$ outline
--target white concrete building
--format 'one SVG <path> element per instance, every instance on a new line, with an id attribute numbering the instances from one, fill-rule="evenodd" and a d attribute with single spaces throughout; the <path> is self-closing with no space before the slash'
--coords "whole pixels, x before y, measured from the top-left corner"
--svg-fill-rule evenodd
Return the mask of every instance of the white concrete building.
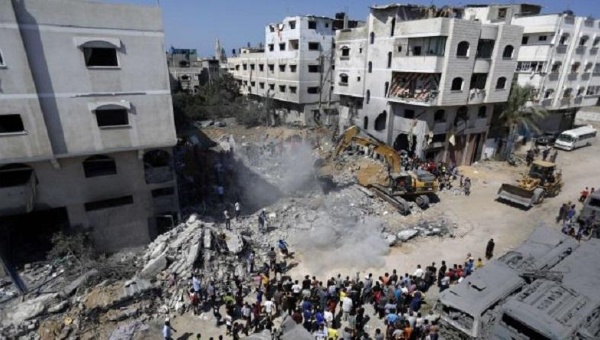
<path id="1" fill-rule="evenodd" d="M 242 48 L 237 57 L 228 58 L 229 70 L 240 83 L 242 93 L 253 97 L 264 102 L 268 98 L 273 99 L 268 101 L 281 121 L 296 122 L 301 124 L 330 123 L 330 114 L 334 115 L 338 99 L 333 93 L 333 71 L 335 31 L 343 27 L 344 23 L 343 17 L 337 19 L 315 16 L 295 16 L 286 18 L 280 23 L 267 25 L 265 29 L 265 41 L 264 48 Z M 346 24 L 351 27 L 359 24 L 353 21 Z"/>
<path id="2" fill-rule="evenodd" d="M 195 49 L 179 49 L 171 48 L 166 55 L 172 89 L 178 89 L 190 93 L 197 93 L 201 86 L 211 83 L 211 82 L 221 76 L 221 68 L 220 64 L 223 59 L 216 58 L 199 58 Z M 221 56 L 220 50 L 217 56 Z"/>
<path id="3" fill-rule="evenodd" d="M 550 114 L 541 127 L 547 130 L 563 130 L 571 127 L 577 110 L 582 107 L 597 105 L 600 94 L 600 59 L 598 51 L 600 47 L 600 21 L 590 17 L 579 17 L 568 11 L 560 14 L 541 14 L 541 6 L 522 4 L 507 5 L 469 6 L 464 11 L 485 22 L 506 22 L 523 27 L 522 45 L 517 56 L 516 80 L 519 85 L 529 85 L 535 88 L 531 104 L 546 109 Z"/>
<path id="4" fill-rule="evenodd" d="M 464 18 L 462 8 L 445 8 L 438 10 L 428 7 L 396 4 L 385 6 L 372 6 L 366 26 L 336 32 L 335 94 L 340 96 L 340 123 L 345 126 L 355 124 L 396 149 L 414 152 L 421 157 L 458 164 L 468 164 L 481 158 L 494 105 L 507 100 L 520 46 L 522 28 L 517 26 L 488 24 Z"/>
<path id="5" fill-rule="evenodd" d="M 106 4 L 75 0 L 32 0 L 22 1 L 0 0 L 0 218 L 1 248 L 10 253 L 16 248 L 27 251 L 31 245 L 42 249 L 52 233 L 69 226 L 89 230 L 98 249 L 108 251 L 147 243 L 178 215 L 177 190 L 171 154 L 176 141 L 160 9 L 153 7 Z"/>

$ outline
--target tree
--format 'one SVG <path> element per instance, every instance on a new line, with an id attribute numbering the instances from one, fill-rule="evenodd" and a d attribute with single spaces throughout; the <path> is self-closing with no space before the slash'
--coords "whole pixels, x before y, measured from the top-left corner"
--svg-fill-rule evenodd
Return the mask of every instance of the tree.
<path id="1" fill-rule="evenodd" d="M 508 100 L 503 106 L 501 113 L 499 117 L 500 121 L 504 127 L 508 128 L 509 132 L 505 156 L 512 153 L 519 128 L 523 128 L 528 131 L 540 132 L 539 123 L 549 114 L 546 110 L 528 104 L 531 100 L 535 89 L 531 86 L 523 86 L 513 83 Z"/>

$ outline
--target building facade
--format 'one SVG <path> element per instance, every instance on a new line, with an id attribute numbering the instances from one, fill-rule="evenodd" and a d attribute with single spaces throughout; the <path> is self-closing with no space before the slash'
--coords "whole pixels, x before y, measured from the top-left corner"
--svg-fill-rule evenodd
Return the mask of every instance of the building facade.
<path id="1" fill-rule="evenodd" d="M 331 116 L 335 114 L 338 98 L 333 92 L 333 66 L 335 50 L 335 31 L 346 26 L 357 26 L 357 22 L 344 20 L 344 16 L 341 12 L 335 19 L 325 17 L 307 16 L 286 17 L 281 23 L 267 25 L 265 29 L 265 43 L 263 48 L 241 48 L 239 55 L 228 59 L 229 72 L 238 80 L 242 93 L 254 98 L 269 105 L 278 120 L 310 125 L 315 124 L 331 124 Z"/>
<path id="2" fill-rule="evenodd" d="M 223 55 L 219 52 L 215 58 L 199 58 L 195 49 L 179 49 L 171 48 L 167 53 L 167 62 L 171 84 L 170 88 L 190 93 L 197 93 L 201 86 L 211 83 L 215 79 L 221 76 L 221 63 L 225 60 L 218 58 Z"/>
<path id="3" fill-rule="evenodd" d="M 178 216 L 177 188 L 172 163 L 172 148 L 176 142 L 168 73 L 165 61 L 164 37 L 160 8 L 109 4 L 70 0 L 45 1 L 41 0 L 18 1 L 0 0 L 0 160 L 0 230 L 4 247 L 26 247 L 24 240 L 41 239 L 47 241 L 52 233 L 68 226 L 90 231 L 95 245 L 100 251 L 111 251 L 147 243 Z"/>
<path id="4" fill-rule="evenodd" d="M 463 8 L 436 8 L 408 5 L 371 6 L 366 26 L 337 32 L 336 41 L 335 94 L 340 96 L 340 122 L 342 126 L 358 125 L 369 133 L 399 150 L 405 150 L 425 158 L 459 165 L 468 164 L 483 157 L 483 152 L 494 104 L 507 101 L 520 47 L 522 28 L 517 26 L 489 24 L 463 18 Z"/>
<path id="5" fill-rule="evenodd" d="M 570 10 L 557 14 L 541 14 L 541 7 L 536 5 L 518 4 L 479 6 L 468 6 L 465 10 L 468 16 L 476 17 L 483 22 L 506 23 L 523 27 L 522 45 L 517 56 L 518 62 L 515 75 L 516 82 L 522 86 L 531 86 L 536 90 L 532 94 L 530 105 L 546 110 L 550 114 L 541 123 L 541 129 L 554 131 L 567 129 L 571 127 L 578 108 L 596 105 L 600 96 L 600 60 L 598 51 L 600 47 L 600 21 L 590 17 L 575 16 Z"/>

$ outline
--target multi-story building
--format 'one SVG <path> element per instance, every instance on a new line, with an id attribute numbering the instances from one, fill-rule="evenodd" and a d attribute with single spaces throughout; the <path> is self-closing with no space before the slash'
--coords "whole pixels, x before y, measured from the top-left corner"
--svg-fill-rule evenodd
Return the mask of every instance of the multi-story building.
<path id="1" fill-rule="evenodd" d="M 0 0 L 0 166 L 0 245 L 5 252 L 35 250 L 43 247 L 53 233 L 66 226 L 89 231 L 97 248 L 106 251 L 147 243 L 178 216 L 177 190 L 172 164 L 172 148 L 176 142 L 168 74 L 165 60 L 164 37 L 160 9 L 156 7 L 121 5 L 69 0 L 34 0 L 22 1 Z"/>
<path id="2" fill-rule="evenodd" d="M 489 24 L 464 18 L 462 8 L 441 8 L 394 4 L 394 5 L 371 7 L 366 26 L 336 32 L 335 94 L 340 96 L 340 125 L 358 125 L 369 133 L 399 150 L 405 150 L 421 157 L 458 164 L 468 164 L 482 157 L 494 104 L 507 101 L 520 47 L 522 28 L 517 26 Z"/>
<path id="3" fill-rule="evenodd" d="M 303 16 L 287 17 L 280 23 L 267 25 L 265 29 L 265 48 L 243 48 L 237 57 L 229 59 L 229 70 L 240 84 L 242 93 L 267 103 L 280 120 L 291 122 L 298 122 L 302 124 L 327 123 L 330 115 L 335 113 L 338 99 L 334 94 L 332 80 L 333 72 L 335 31 L 344 27 L 356 27 L 358 22 L 345 20 L 345 14 L 339 13 L 335 19 L 316 16 Z"/>
<path id="4" fill-rule="evenodd" d="M 536 5 L 518 4 L 479 6 L 469 6 L 465 9 L 466 13 L 484 22 L 509 23 L 523 27 L 522 45 L 517 56 L 516 81 L 521 86 L 531 85 L 535 90 L 530 104 L 545 109 L 550 115 L 540 123 L 543 130 L 563 130 L 571 127 L 577 110 L 582 107 L 596 105 L 600 96 L 600 60 L 598 51 L 600 47 L 600 21 L 590 17 L 579 17 L 568 11 L 557 14 L 541 14 L 541 7 Z"/>
<path id="5" fill-rule="evenodd" d="M 178 49 L 172 48 L 167 53 L 167 62 L 170 75 L 171 85 L 171 89 L 178 89 L 190 93 L 197 93 L 200 87 L 209 83 L 220 76 L 221 72 L 221 68 L 220 64 L 223 60 L 219 57 L 222 55 L 220 49 L 215 58 L 199 58 L 195 49 Z"/>

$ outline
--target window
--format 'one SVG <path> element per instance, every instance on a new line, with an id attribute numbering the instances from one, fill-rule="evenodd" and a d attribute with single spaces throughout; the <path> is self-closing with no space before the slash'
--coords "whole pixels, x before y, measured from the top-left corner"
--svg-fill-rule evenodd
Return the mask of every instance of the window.
<path id="1" fill-rule="evenodd" d="M 291 86 L 289 87 L 290 93 L 295 94 L 297 93 L 297 87 L 295 86 Z"/>
<path id="2" fill-rule="evenodd" d="M 359 76 L 357 76 L 357 81 L 360 82 L 361 81 L 361 77 Z"/>
<path id="3" fill-rule="evenodd" d="M 362 54 L 363 49 L 361 46 L 359 49 L 359 54 Z"/>
<path id="4" fill-rule="evenodd" d="M 364 130 L 368 129 L 369 121 L 368 117 L 366 115 L 363 120 L 363 129 L 366 129 Z"/>
<path id="5" fill-rule="evenodd" d="M 593 42 L 592 46 L 595 47 L 597 47 L 600 43 L 600 37 L 596 37 Z M 1 55 L 0 57 L 1 59 Z"/>
<path id="6" fill-rule="evenodd" d="M 279 43 L 279 50 L 281 51 L 285 51 L 286 47 L 286 44 L 284 43 Z"/>
<path id="7" fill-rule="evenodd" d="M 559 41 L 559 45 L 564 46 L 562 45 L 566 45 L 568 40 L 569 36 L 568 34 L 563 34 L 560 39 Z"/>
<path id="8" fill-rule="evenodd" d="M 370 100 L 370 90 L 367 90 L 366 93 L 366 103 L 369 104 Z"/>
<path id="9" fill-rule="evenodd" d="M 320 49 L 320 43 L 316 42 L 309 42 L 308 45 L 308 49 L 312 51 L 319 51 Z"/>
<path id="10" fill-rule="evenodd" d="M 451 90 L 454 91 L 460 91 L 462 90 L 463 82 L 463 78 L 457 77 L 452 80 Z"/>
<path id="11" fill-rule="evenodd" d="M 95 177 L 111 175 L 117 174 L 116 164 L 114 160 L 110 157 L 103 155 L 99 155 L 86 158 L 83 163 L 84 174 L 86 178 L 90 178 Z"/>
<path id="12" fill-rule="evenodd" d="M 0 167 L 0 188 L 6 188 L 26 185 L 32 181 L 37 181 L 33 169 L 25 164 L 14 163 L 6 165 Z"/>
<path id="13" fill-rule="evenodd" d="M 558 73 L 562 65 L 562 63 L 560 62 L 556 62 L 552 65 L 551 72 L 552 73 Z"/>
<path id="14" fill-rule="evenodd" d="M 379 114 L 375 120 L 374 127 L 375 130 L 377 131 L 381 131 L 385 130 L 387 121 L 387 112 L 385 109 L 383 112 Z"/>
<path id="15" fill-rule="evenodd" d="M 265 83 L 263 82 L 259 82 L 259 87 L 260 89 L 264 89 L 265 85 Z"/>
<path id="16" fill-rule="evenodd" d="M 544 95 L 544 99 L 552 98 L 554 93 L 554 90 L 553 89 L 550 89 L 546 90 Z"/>
<path id="17" fill-rule="evenodd" d="M 568 88 L 564 90 L 563 94 L 563 98 L 570 98 L 572 95 L 572 88 Z"/>
<path id="18" fill-rule="evenodd" d="M 480 39 L 478 43 L 477 48 L 476 58 L 480 58 L 487 59 L 491 58 L 494 47 L 495 42 L 494 40 L 484 39 Z"/>
<path id="19" fill-rule="evenodd" d="M 247 64 L 243 64 L 243 70 L 247 70 Z"/>
<path id="20" fill-rule="evenodd" d="M 404 111 L 404 117 L 408 119 L 414 119 L 415 115 L 415 111 L 414 110 L 406 109 Z"/>
<path id="21" fill-rule="evenodd" d="M 571 73 L 575 73 L 579 71 L 578 70 L 580 66 L 580 62 L 574 62 L 571 67 Z"/>
<path id="22" fill-rule="evenodd" d="M 527 45 L 528 44 L 529 36 L 524 35 L 522 38 L 521 44 L 523 45 Z"/>
<path id="23" fill-rule="evenodd" d="M 297 65 L 290 65 L 290 72 L 295 73 L 297 69 Z"/>
<path id="24" fill-rule="evenodd" d="M 279 91 L 283 93 L 285 93 L 286 89 L 286 85 L 279 85 Z"/>
<path id="25" fill-rule="evenodd" d="M 317 22 L 315 21 L 308 21 L 308 28 L 311 29 L 317 29 Z"/>
<path id="26" fill-rule="evenodd" d="M 496 88 L 497 89 L 505 89 L 506 85 L 506 79 L 505 77 L 501 77 L 497 79 Z"/>
<path id="27" fill-rule="evenodd" d="M 343 46 L 341 49 L 341 57 L 344 57 L 349 58 L 350 54 L 350 48 L 346 46 Z"/>
<path id="28" fill-rule="evenodd" d="M 575 96 L 583 96 L 585 92 L 585 87 L 580 87 L 577 92 L 577 95 Z"/>
<path id="29" fill-rule="evenodd" d="M 274 72 L 274 64 L 268 64 L 268 67 L 270 72 Z"/>
<path id="30" fill-rule="evenodd" d="M 296 21 L 289 21 L 289 23 L 288 23 L 290 27 L 290 29 L 294 30 L 296 27 Z"/>
<path id="31" fill-rule="evenodd" d="M 271 50 L 271 52 L 274 51 L 274 44 L 268 44 L 268 48 L 270 52 Z"/>
<path id="32" fill-rule="evenodd" d="M 240 65 L 235 65 L 235 70 L 238 71 L 239 71 L 240 67 Z"/>
<path id="33" fill-rule="evenodd" d="M 259 71 L 262 71 L 260 72 L 264 71 L 264 64 L 259 64 Z"/>
<path id="34" fill-rule="evenodd" d="M 506 18 L 507 10 L 507 8 L 499 8 L 498 11 L 498 18 L 502 19 Z"/>
<path id="35" fill-rule="evenodd" d="M 174 187 L 169 187 L 165 188 L 161 188 L 152 190 L 151 193 L 152 197 L 172 196 L 175 192 Z"/>
<path id="36" fill-rule="evenodd" d="M 250 81 L 251 87 L 255 87 L 256 86 L 255 81 L 251 81 L 251 83 Z"/>
<path id="37" fill-rule="evenodd" d="M 341 73 L 340 76 L 340 80 L 339 85 L 348 85 L 348 80 L 349 78 L 347 74 L 345 73 Z"/>
<path id="38" fill-rule="evenodd" d="M 418 56 L 422 55 L 422 47 L 420 46 L 413 46 L 411 50 L 413 56 Z"/>
<path id="39" fill-rule="evenodd" d="M 250 64 L 250 68 L 251 70 L 255 70 L 255 64 Z"/>
<path id="40" fill-rule="evenodd" d="M 462 106 L 457 109 L 454 125 L 457 126 L 460 121 L 462 121 L 466 122 L 468 119 L 468 109 L 466 106 Z"/>
<path id="41" fill-rule="evenodd" d="M 579 41 L 579 46 L 584 46 L 586 45 L 588 40 L 589 40 L 589 38 L 586 34 L 585 36 L 582 36 Z"/>
<path id="42" fill-rule="evenodd" d="M 392 64 L 392 52 L 388 52 L 387 61 L 387 68 L 391 68 Z"/>
<path id="43" fill-rule="evenodd" d="M 459 57 L 468 57 L 469 51 L 469 43 L 466 41 L 462 41 L 458 44 L 456 56 L 457 55 Z"/>
<path id="44" fill-rule="evenodd" d="M 118 63 L 117 52 L 116 48 L 83 47 L 83 51 L 85 60 L 86 67 L 119 67 Z"/>
<path id="45" fill-rule="evenodd" d="M 487 112 L 487 107 L 485 106 L 481 106 L 478 111 L 478 118 L 486 118 Z"/>
<path id="46" fill-rule="evenodd" d="M 597 95 L 600 94 L 600 86 L 590 86 L 587 88 L 586 95 L 591 96 Z"/>
<path id="47" fill-rule="evenodd" d="M 438 123 L 441 122 L 445 122 L 446 118 L 445 117 L 445 110 L 441 109 L 438 109 L 434 114 L 434 122 Z"/>
<path id="48" fill-rule="evenodd" d="M 372 63 L 370 60 L 368 63 L 368 73 L 372 73 Z"/>
<path id="49" fill-rule="evenodd" d="M 127 126 L 129 124 L 128 119 L 128 110 L 124 108 L 111 108 L 107 109 L 96 109 L 95 111 L 97 123 L 99 127 Z"/>
<path id="50" fill-rule="evenodd" d="M 514 50 L 514 47 L 511 45 L 507 45 L 504 49 L 503 54 L 503 58 L 508 59 L 512 59 Z"/>
<path id="51" fill-rule="evenodd" d="M 117 207 L 127 205 L 133 204 L 133 196 L 124 196 L 122 197 L 116 198 L 98 201 L 85 203 L 84 206 L 86 212 L 100 210 Z"/>
<path id="52" fill-rule="evenodd" d="M 547 41 L 547 36 L 545 35 L 540 35 L 542 36 L 538 36 L 538 41 L 542 42 L 543 41 Z"/>
<path id="53" fill-rule="evenodd" d="M 319 92 L 319 87 L 308 87 L 307 89 L 307 93 L 312 94 L 318 94 Z"/>
<path id="54" fill-rule="evenodd" d="M 594 66 L 593 74 L 600 74 L 600 63 L 596 63 Z"/>
<path id="55" fill-rule="evenodd" d="M 6 66 L 5 65 L 3 57 L 1 50 L 0 53 L 0 67 L 2 66 Z"/>
<path id="56" fill-rule="evenodd" d="M 543 71 L 545 65 L 544 62 L 539 62 L 533 61 L 535 62 L 522 61 L 524 62 L 518 62 L 516 71 L 519 72 L 533 72 L 538 73 Z"/>
<path id="57" fill-rule="evenodd" d="M 269 84 L 269 89 L 271 90 L 275 90 L 275 85 L 273 84 Z"/>
<path id="58" fill-rule="evenodd" d="M 279 71 L 281 72 L 285 72 L 286 66 L 286 64 L 280 64 L 279 67 Z"/>
<path id="59" fill-rule="evenodd" d="M 24 125 L 21 116 L 18 114 L 10 114 L 8 115 L 0 115 L 0 134 L 16 133 L 20 133 L 25 132 Z"/>
<path id="60" fill-rule="evenodd" d="M 384 87 L 384 97 L 388 97 L 387 96 L 389 89 L 389 83 L 390 85 L 389 81 L 386 81 Z"/>
<path id="61" fill-rule="evenodd" d="M 320 71 L 320 65 L 308 65 L 308 72 L 311 73 L 319 73 Z"/>
<path id="62" fill-rule="evenodd" d="M 370 44 L 374 44 L 375 37 L 375 33 L 373 32 L 371 32 L 370 35 Z"/>
<path id="63" fill-rule="evenodd" d="M 293 39 L 295 40 L 289 40 L 289 42 L 288 42 L 290 50 L 298 50 L 299 46 L 299 40 L 297 39 Z"/>
<path id="64" fill-rule="evenodd" d="M 395 27 L 396 23 L 396 18 L 394 17 L 391 22 L 390 36 L 394 36 Z"/>
<path id="65" fill-rule="evenodd" d="M 487 79 L 488 74 L 486 73 L 473 73 L 471 78 L 470 89 L 485 89 L 485 87 Z"/>

